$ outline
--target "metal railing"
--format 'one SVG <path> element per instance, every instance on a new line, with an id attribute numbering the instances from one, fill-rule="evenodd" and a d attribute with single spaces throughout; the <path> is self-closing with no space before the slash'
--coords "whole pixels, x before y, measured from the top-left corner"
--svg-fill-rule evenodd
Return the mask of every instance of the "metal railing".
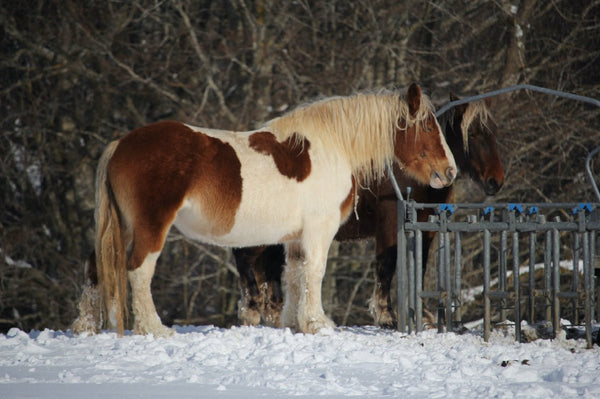
<path id="1" fill-rule="evenodd" d="M 510 310 L 514 318 L 515 338 L 521 340 L 521 320 L 526 313 L 529 323 L 536 323 L 536 313 L 542 313 L 544 319 L 551 322 L 554 335 L 559 334 L 561 317 L 570 317 L 572 324 L 579 324 L 583 319 L 588 347 L 592 346 L 592 322 L 594 318 L 595 291 L 594 276 L 600 226 L 600 203 L 530 203 L 526 204 L 506 203 L 480 204 L 424 204 L 404 199 L 389 169 L 398 200 L 398 329 L 405 332 L 421 331 L 423 327 L 423 301 L 429 299 L 437 302 L 438 331 L 451 330 L 461 323 L 462 295 L 463 242 L 465 237 L 475 235 L 480 236 L 482 248 L 481 265 L 483 269 L 483 334 L 486 342 L 490 336 L 493 306 L 499 310 L 501 321 L 505 321 Z M 600 107 L 600 100 L 525 84 L 510 87 L 450 102 L 437 112 L 436 117 L 457 105 L 522 89 L 530 90 L 586 102 Z M 422 245 L 424 232 L 436 232 L 438 243 L 435 276 L 436 289 L 423 291 L 423 272 Z M 586 169 L 595 194 L 600 202 L 600 196 L 589 165 L 592 157 L 600 151 L 599 147 L 591 152 L 586 161 Z M 431 209 L 434 213 L 427 222 L 417 222 L 417 210 Z M 570 256 L 572 268 L 567 271 L 560 269 L 562 255 Z M 536 265 L 542 265 L 542 282 L 536 282 Z M 527 282 L 522 285 L 519 277 L 523 271 L 528 274 Z M 566 275 L 570 278 L 569 288 L 560 282 Z M 492 282 L 492 271 L 496 279 Z"/>
<path id="2" fill-rule="evenodd" d="M 398 244 L 398 300 L 399 329 L 406 332 L 421 331 L 423 327 L 422 313 L 424 299 L 437 300 L 438 331 L 451 331 L 461 323 L 462 291 L 463 245 L 465 238 L 478 237 L 481 241 L 482 254 L 480 260 L 483 271 L 482 291 L 484 340 L 488 341 L 492 325 L 492 304 L 500 311 L 500 321 L 504 322 L 511 311 L 513 318 L 516 340 L 521 338 L 520 322 L 526 313 L 529 323 L 535 323 L 541 306 L 544 320 L 551 320 L 554 334 L 559 334 L 561 318 L 568 318 L 575 326 L 583 320 L 585 324 L 586 338 L 591 346 L 595 299 L 594 284 L 594 262 L 597 251 L 597 239 L 600 228 L 600 203 L 520 204 L 501 203 L 489 204 L 423 204 L 410 201 L 400 201 L 400 212 Z M 435 289 L 423 291 L 423 263 L 422 250 L 423 234 L 427 232 L 436 232 L 438 243 L 435 276 Z M 434 212 L 427 221 L 417 222 L 417 211 L 431 208 Z M 543 277 L 536 280 L 536 268 L 541 267 Z M 527 282 L 523 285 L 518 277 L 528 273 Z M 560 283 L 566 275 L 570 280 L 568 287 Z M 571 261 L 566 265 L 560 265 L 564 255 Z M 492 272 L 496 278 L 492 283 Z"/>

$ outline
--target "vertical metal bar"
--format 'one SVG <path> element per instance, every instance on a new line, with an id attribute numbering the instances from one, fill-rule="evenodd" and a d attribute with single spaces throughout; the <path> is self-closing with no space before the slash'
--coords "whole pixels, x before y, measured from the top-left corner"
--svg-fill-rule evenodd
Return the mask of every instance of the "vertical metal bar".
<path id="1" fill-rule="evenodd" d="M 560 237 L 558 229 L 554 228 L 552 231 L 553 244 L 552 245 L 552 262 L 553 268 L 552 283 L 552 312 L 553 316 L 552 321 L 553 326 L 554 338 L 559 337 L 560 327 L 560 301 L 559 297 L 560 289 Z M 555 221 L 559 223 L 560 218 L 556 216 Z"/>
<path id="2" fill-rule="evenodd" d="M 398 200 L 397 233 L 397 297 L 398 319 L 398 330 L 402 332 L 406 332 L 407 305 L 406 296 L 406 269 L 405 271 L 407 254 L 405 229 L 406 201 L 402 200 Z"/>
<path id="3" fill-rule="evenodd" d="M 484 271 L 484 285 L 483 289 L 484 305 L 484 341 L 488 343 L 491 329 L 491 304 L 489 295 L 490 285 L 490 244 L 491 238 L 489 230 L 485 229 L 483 236 L 483 253 L 484 257 L 483 261 Z"/>
<path id="4" fill-rule="evenodd" d="M 443 299 L 444 289 L 443 284 L 445 280 L 444 275 L 444 247 L 444 243 L 443 234 L 440 232 L 438 232 L 438 248 L 437 271 L 437 289 L 439 297 L 438 296 L 437 312 L 438 318 L 437 322 L 438 326 L 438 332 L 443 332 L 444 308 Z M 441 219 L 443 214 L 441 213 L 440 218 Z"/>
<path id="5" fill-rule="evenodd" d="M 507 236 L 508 232 L 504 229 L 500 234 L 500 251 L 499 255 L 498 276 L 498 290 L 503 292 L 507 292 Z M 502 299 L 501 314 L 501 320 L 504 321 L 507 319 L 506 304 L 507 306 L 506 300 Z"/>
<path id="6" fill-rule="evenodd" d="M 592 264 L 590 256 L 590 252 L 589 232 L 585 231 L 583 234 L 583 255 L 584 271 L 585 301 L 585 328 L 587 347 L 591 349 L 592 343 L 592 322 L 593 312 L 592 307 L 593 295 L 591 295 L 592 289 Z"/>
<path id="7" fill-rule="evenodd" d="M 451 274 L 450 266 L 451 262 L 450 251 L 450 236 L 449 232 L 445 229 L 444 234 L 444 251 L 445 255 L 444 258 L 445 280 L 446 297 L 445 298 L 446 331 L 450 332 L 453 329 L 452 324 L 453 323 L 452 316 L 452 299 Z"/>
<path id="8" fill-rule="evenodd" d="M 407 316 L 408 332 L 411 333 L 415 331 L 415 287 L 414 283 L 415 277 L 415 257 L 419 255 L 415 247 L 415 231 L 410 231 L 408 239 L 408 247 L 407 272 L 407 305 L 408 311 Z"/>
<path id="9" fill-rule="evenodd" d="M 552 308 L 551 296 L 552 282 L 551 263 L 552 255 L 551 251 L 552 243 L 552 231 L 549 230 L 545 232 L 544 259 L 544 291 L 545 303 L 546 315 L 545 320 L 548 321 L 552 320 Z M 545 224 L 546 220 L 544 215 L 539 215 L 540 223 Z"/>
<path id="10" fill-rule="evenodd" d="M 590 274 L 591 278 L 589 295 L 591 296 L 592 308 L 591 315 L 591 319 L 595 321 L 597 314 L 600 314 L 600 302 L 596 301 L 596 294 L 595 290 L 597 289 L 598 283 L 596 280 L 596 275 L 595 270 L 596 262 L 596 231 L 592 230 L 590 232 Z M 593 306 L 594 302 L 596 302 L 596 308 Z"/>
<path id="11" fill-rule="evenodd" d="M 460 231 L 455 231 L 454 234 L 454 282 L 455 304 L 455 318 L 456 322 L 460 324 L 462 321 L 462 306 L 461 308 L 462 300 L 462 250 L 461 235 Z"/>
<path id="12" fill-rule="evenodd" d="M 531 231 L 529 234 L 529 323 L 533 325 L 535 321 L 535 259 L 535 255 L 536 233 Z"/>
<path id="13" fill-rule="evenodd" d="M 590 239 L 589 237 L 590 249 L 589 271 L 590 277 L 590 286 L 588 291 L 590 298 L 591 309 L 590 314 L 590 320 L 594 320 L 596 319 L 594 303 L 596 300 L 596 293 L 595 291 L 597 286 L 595 269 L 596 265 L 596 232 L 593 230 L 589 231 Z"/>
<path id="14" fill-rule="evenodd" d="M 415 232 L 415 254 L 416 258 L 415 277 L 415 308 L 416 318 L 415 316 L 416 331 L 419 332 L 423 330 L 422 312 L 423 312 L 422 296 L 421 296 L 423 284 L 422 278 L 423 274 L 423 267 L 422 244 L 422 231 L 418 229 Z"/>
<path id="15" fill-rule="evenodd" d="M 579 320 L 579 312 L 578 308 L 579 304 L 579 295 L 577 295 L 579 291 L 579 259 L 581 250 L 580 233 L 575 231 L 573 234 L 573 263 L 572 286 L 572 291 L 576 293 L 572 303 L 572 316 L 574 324 L 578 325 L 580 321 Z"/>
<path id="16" fill-rule="evenodd" d="M 520 293 L 520 286 L 519 255 L 519 234 L 515 231 L 513 234 L 512 252 L 513 256 L 513 282 L 515 294 L 514 314 L 515 326 L 515 339 L 519 342 L 521 342 L 521 327 L 520 302 L 521 298 Z"/>

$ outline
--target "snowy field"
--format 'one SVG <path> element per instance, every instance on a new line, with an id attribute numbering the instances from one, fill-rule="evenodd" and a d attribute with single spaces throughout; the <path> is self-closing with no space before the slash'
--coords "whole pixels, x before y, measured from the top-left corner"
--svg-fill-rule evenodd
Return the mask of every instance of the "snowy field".
<path id="1" fill-rule="evenodd" d="M 510 331 L 494 330 L 489 343 L 484 343 L 480 330 L 462 334 L 438 334 L 432 330 L 412 335 L 370 327 L 341 328 L 323 331 L 316 335 L 295 334 L 288 330 L 259 327 L 236 327 L 226 329 L 209 326 L 176 327 L 176 334 L 168 339 L 128 335 L 119 339 L 115 333 L 107 332 L 94 336 L 73 336 L 69 333 L 51 330 L 26 332 L 16 329 L 0 336 L 0 398 L 84 398 L 229 398 L 342 397 L 449 398 L 600 398 L 600 348 L 585 349 L 585 341 L 561 338 L 518 344 Z"/>

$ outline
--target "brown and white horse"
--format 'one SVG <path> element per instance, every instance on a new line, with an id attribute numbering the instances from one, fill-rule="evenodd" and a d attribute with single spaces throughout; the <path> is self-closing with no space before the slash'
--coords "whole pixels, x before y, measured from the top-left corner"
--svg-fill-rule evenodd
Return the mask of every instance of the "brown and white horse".
<path id="1" fill-rule="evenodd" d="M 352 211 L 358 185 L 369 184 L 382 178 L 387 164 L 396 160 L 405 172 L 421 183 L 440 188 L 452 184 L 457 172 L 455 162 L 428 100 L 417 84 L 408 88 L 405 98 L 397 92 L 362 93 L 350 96 L 327 98 L 304 106 L 266 123 L 261 129 L 247 132 L 235 132 L 195 127 L 176 122 L 160 122 L 137 129 L 109 144 L 99 161 L 96 182 L 96 229 L 95 262 L 89 262 L 90 284 L 85 288 L 80 305 L 80 316 L 73 326 L 74 331 L 97 331 L 103 318 L 122 335 L 127 307 L 127 278 L 131 286 L 135 333 L 163 336 L 173 333 L 160 320 L 151 296 L 150 283 L 168 231 L 173 224 L 186 236 L 209 244 L 237 247 L 284 243 L 286 255 L 286 295 L 281 324 L 301 332 L 312 333 L 335 324 L 324 314 L 321 302 L 321 285 L 329 246 L 340 225 Z"/>
<path id="2" fill-rule="evenodd" d="M 393 310 L 390 292 L 392 280 L 396 269 L 397 199 L 391 183 L 387 178 L 359 191 L 359 198 L 356 208 L 357 218 L 351 215 L 346 223 L 341 226 L 334 239 L 343 241 L 376 237 L 376 283 L 370 307 L 376 325 L 389 328 L 396 328 L 396 316 Z M 489 111 L 490 101 L 479 101 L 457 106 L 440 117 L 440 124 L 444 130 L 445 137 L 462 174 L 467 174 L 482 187 L 487 195 L 495 195 L 504 183 L 504 171 L 496 143 L 496 125 Z M 234 249 L 236 265 L 240 275 L 241 298 L 238 305 L 238 315 L 241 322 L 247 325 L 258 325 L 262 319 L 266 325 L 278 325 L 283 301 L 281 277 L 285 260 L 282 246 L 259 247 Z M 406 199 L 406 187 L 412 187 L 411 199 L 423 203 L 445 203 L 453 201 L 453 186 L 435 189 L 420 184 L 395 166 L 395 175 Z M 427 265 L 429 249 L 436 233 L 431 232 L 423 235 L 423 271 Z M 432 210 L 418 211 L 418 221 L 426 221 Z M 451 102 L 458 99 L 455 95 L 450 94 Z"/>

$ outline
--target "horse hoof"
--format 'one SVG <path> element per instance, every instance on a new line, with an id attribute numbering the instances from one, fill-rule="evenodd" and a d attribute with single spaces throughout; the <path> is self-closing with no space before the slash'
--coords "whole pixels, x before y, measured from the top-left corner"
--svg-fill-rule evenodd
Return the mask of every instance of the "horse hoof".
<path id="1" fill-rule="evenodd" d="M 168 338 L 173 336 L 174 334 L 175 336 L 175 330 L 174 330 L 171 328 L 163 326 L 163 327 L 160 331 L 152 333 L 153 334 L 155 338 Z"/>
<path id="2" fill-rule="evenodd" d="M 261 315 L 259 311 L 248 306 L 243 305 L 241 299 L 238 303 L 238 318 L 243 326 L 256 326 L 260 324 Z"/>
<path id="3" fill-rule="evenodd" d="M 301 332 L 300 327 L 299 329 L 298 323 L 293 320 L 286 319 L 285 317 L 282 317 L 280 321 L 279 327 L 284 328 L 288 328 L 293 331 L 297 332 Z"/>
<path id="4" fill-rule="evenodd" d="M 166 338 L 171 337 L 174 335 L 175 331 L 174 329 L 166 327 L 167 326 L 162 326 L 162 327 L 159 331 L 155 332 L 153 332 L 154 337 L 157 338 Z"/>
<path id="5" fill-rule="evenodd" d="M 318 332 L 323 329 L 331 329 L 335 328 L 335 323 L 330 319 L 326 317 L 320 318 L 313 318 L 308 321 L 303 328 L 299 329 L 304 333 L 313 334 L 319 333 Z"/>
<path id="6" fill-rule="evenodd" d="M 100 332 L 102 327 L 101 316 L 100 294 L 97 287 L 85 286 L 78 306 L 79 310 L 79 316 L 72 324 L 71 329 L 73 333 L 78 335 L 81 334 L 94 335 Z"/>
<path id="7" fill-rule="evenodd" d="M 374 318 L 375 325 L 381 328 L 388 329 L 397 329 L 397 321 L 393 314 L 386 307 L 378 306 L 370 306 L 370 310 Z"/>
<path id="8" fill-rule="evenodd" d="M 282 306 L 278 306 L 274 305 L 275 306 L 270 306 L 266 307 L 263 313 L 263 318 L 265 325 L 272 327 L 276 327 L 281 325 Z"/>
<path id="9" fill-rule="evenodd" d="M 289 328 L 294 331 L 300 331 L 298 324 L 296 316 L 295 310 L 291 310 L 287 307 L 284 307 L 282 312 L 280 316 L 280 322 L 279 326 L 283 328 Z"/>
<path id="10" fill-rule="evenodd" d="M 379 327 L 384 329 L 388 329 L 393 330 L 397 329 L 397 322 L 394 320 L 389 320 L 391 321 L 382 322 L 380 321 Z"/>
<path id="11" fill-rule="evenodd" d="M 171 328 L 169 328 L 161 324 L 162 325 L 150 327 L 135 326 L 134 331 L 133 329 L 134 334 L 139 335 L 145 335 L 152 334 L 156 338 L 167 338 L 173 336 L 175 331 Z"/>
<path id="12" fill-rule="evenodd" d="M 89 335 L 94 335 L 99 333 L 100 329 L 97 322 L 91 317 L 85 317 L 81 316 L 76 319 L 73 323 L 71 327 L 72 333 L 76 335 L 80 335 L 84 334 Z"/>

